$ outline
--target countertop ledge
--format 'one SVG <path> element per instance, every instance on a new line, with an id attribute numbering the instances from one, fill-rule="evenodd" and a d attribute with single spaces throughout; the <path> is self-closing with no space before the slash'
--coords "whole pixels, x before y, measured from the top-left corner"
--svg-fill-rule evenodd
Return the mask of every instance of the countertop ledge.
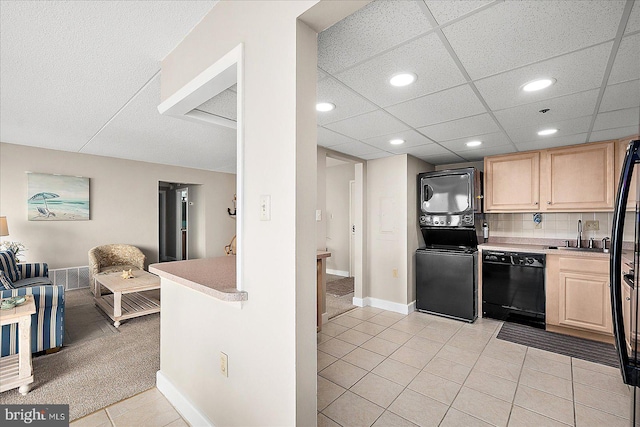
<path id="1" fill-rule="evenodd" d="M 226 302 L 248 301 L 248 293 L 244 291 L 238 291 L 236 287 L 236 260 L 235 256 L 220 257 L 153 264 L 149 266 L 149 271 L 161 277 Z"/>
<path id="2" fill-rule="evenodd" d="M 551 255 L 557 255 L 577 257 L 609 258 L 611 253 L 580 251 L 576 251 L 557 249 L 548 249 L 546 246 L 540 245 L 516 244 L 510 243 L 484 243 L 477 246 L 481 250 L 497 250 L 502 251 L 525 252 L 537 253 Z"/>

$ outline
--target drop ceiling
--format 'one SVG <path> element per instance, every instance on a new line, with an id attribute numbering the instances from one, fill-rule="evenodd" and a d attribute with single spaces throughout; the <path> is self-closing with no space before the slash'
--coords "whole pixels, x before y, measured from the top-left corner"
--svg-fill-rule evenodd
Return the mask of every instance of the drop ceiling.
<path id="1" fill-rule="evenodd" d="M 377 0 L 318 35 L 318 100 L 336 104 L 335 111 L 318 114 L 318 145 L 367 160 L 408 153 L 435 165 L 479 160 L 488 155 L 576 144 L 628 136 L 640 130 L 640 1 L 507 1 L 431 0 L 391 1 Z M 216 1 L 90 2 L 20 2 L 0 1 L 0 138 L 3 142 L 229 172 L 235 171 L 235 132 L 231 129 L 190 122 L 158 115 L 160 62 L 213 6 Z M 235 120 L 236 93 L 232 88 L 198 107 L 201 111 Z M 519 89 L 524 83 L 542 76 L 556 78 L 556 83 L 543 91 L 526 93 Z M 416 83 L 399 89 L 388 84 L 389 76 L 403 70 L 418 75 Z M 559 129 L 554 136 L 540 137 L 536 133 L 547 126 Z M 471 138 L 484 143 L 475 149 L 465 145 Z M 391 146 L 389 139 L 404 138 L 404 145 Z"/>

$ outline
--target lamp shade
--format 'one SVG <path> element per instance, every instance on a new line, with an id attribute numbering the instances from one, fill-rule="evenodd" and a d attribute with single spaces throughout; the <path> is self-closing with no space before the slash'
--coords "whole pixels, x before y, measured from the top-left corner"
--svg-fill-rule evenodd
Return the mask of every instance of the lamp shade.
<path id="1" fill-rule="evenodd" d="M 8 227 L 6 217 L 4 216 L 0 216 L 0 236 L 5 236 L 9 235 Z"/>

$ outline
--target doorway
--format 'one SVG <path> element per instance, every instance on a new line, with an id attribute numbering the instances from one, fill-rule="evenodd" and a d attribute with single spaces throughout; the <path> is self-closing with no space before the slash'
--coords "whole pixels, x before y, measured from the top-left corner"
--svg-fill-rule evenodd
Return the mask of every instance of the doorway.
<path id="1" fill-rule="evenodd" d="M 194 222 L 197 211 L 189 208 L 194 204 L 190 199 L 190 189 L 194 189 L 195 184 L 174 183 L 159 181 L 159 201 L 158 205 L 159 225 L 159 262 L 168 262 L 182 260 L 186 260 L 191 258 L 190 249 L 192 245 L 192 230 L 191 223 Z"/>

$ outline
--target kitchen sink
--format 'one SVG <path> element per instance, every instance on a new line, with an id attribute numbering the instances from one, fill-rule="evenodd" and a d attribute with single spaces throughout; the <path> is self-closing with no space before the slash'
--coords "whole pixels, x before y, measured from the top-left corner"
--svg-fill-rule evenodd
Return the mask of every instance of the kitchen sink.
<path id="1" fill-rule="evenodd" d="M 563 247 L 549 246 L 545 248 L 548 249 L 553 249 L 561 251 L 573 251 L 584 252 L 605 253 L 609 253 L 609 249 L 595 248 L 587 248 L 567 247 Z"/>

